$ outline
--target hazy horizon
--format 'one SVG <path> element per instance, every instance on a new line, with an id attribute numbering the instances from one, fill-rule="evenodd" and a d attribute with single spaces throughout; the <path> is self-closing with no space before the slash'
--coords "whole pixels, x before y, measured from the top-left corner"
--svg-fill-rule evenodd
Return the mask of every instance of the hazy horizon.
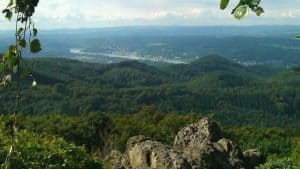
<path id="1" fill-rule="evenodd" d="M 146 0 L 142 1 L 134 0 L 113 0 L 108 2 L 103 0 L 89 0 L 85 1 L 71 0 L 53 0 L 49 1 L 41 0 L 34 17 L 36 25 L 41 29 L 69 29 L 92 28 L 106 28 L 113 27 L 136 26 L 220 26 L 242 26 L 265 25 L 300 25 L 300 9 L 296 7 L 300 5 L 300 1 L 290 0 L 272 0 L 272 2 L 267 0 L 262 0 L 261 6 L 263 6 L 266 12 L 261 17 L 257 17 L 254 13 L 250 13 L 246 20 L 238 21 L 233 18 L 230 13 L 237 1 L 232 1 L 231 6 L 225 11 L 219 10 L 219 0 L 171 0 Z M 4 17 L 0 21 L 1 26 L 0 30 L 8 30 L 13 29 L 13 22 L 8 22 Z M 0 1 L 0 7 L 4 7 L 6 2 Z"/>
<path id="2" fill-rule="evenodd" d="M 290 25 L 288 24 L 268 25 L 260 24 L 262 25 L 134 25 L 114 26 L 94 27 L 83 27 L 71 28 L 67 27 L 55 28 L 41 28 L 38 30 L 43 31 L 54 31 L 73 30 L 97 30 L 114 29 L 129 28 L 127 29 L 134 28 L 211 28 L 209 27 L 216 28 L 250 28 L 261 27 L 270 28 L 289 27 L 300 27 L 300 21 L 299 24 Z M 13 32 L 16 30 L 12 29 L 1 29 L 0 27 L 0 32 Z"/>

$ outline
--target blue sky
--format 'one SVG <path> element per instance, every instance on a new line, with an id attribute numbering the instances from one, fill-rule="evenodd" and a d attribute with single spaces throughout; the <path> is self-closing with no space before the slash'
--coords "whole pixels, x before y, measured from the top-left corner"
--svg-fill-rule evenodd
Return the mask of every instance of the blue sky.
<path id="1" fill-rule="evenodd" d="M 232 7 L 225 11 L 218 10 L 219 0 L 41 0 L 34 19 L 39 28 L 46 29 L 75 28 L 90 28 L 101 27 L 122 26 L 145 25 L 204 25 L 300 25 L 300 0 L 262 0 L 262 5 L 265 9 L 266 13 L 261 17 L 257 17 L 252 14 L 242 21 L 235 21 L 230 14 Z M 0 21 L 1 29 L 8 29 L 12 28 L 12 23 L 8 24 L 3 18 Z M 238 0 L 232 0 L 231 4 L 236 4 Z M 3 2 L 1 1 L 1 6 L 3 10 Z"/>

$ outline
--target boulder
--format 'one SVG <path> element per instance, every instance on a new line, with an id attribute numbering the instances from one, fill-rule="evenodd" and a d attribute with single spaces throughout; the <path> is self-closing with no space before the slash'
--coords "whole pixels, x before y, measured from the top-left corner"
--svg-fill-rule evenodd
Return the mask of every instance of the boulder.
<path id="1" fill-rule="evenodd" d="M 121 162 L 122 158 L 122 154 L 121 152 L 117 150 L 113 150 L 105 159 L 105 160 L 107 163 L 107 164 L 106 168 L 115 169 L 124 169 L 123 164 Z"/>
<path id="2" fill-rule="evenodd" d="M 262 154 L 259 150 L 255 149 L 252 149 L 248 150 L 244 152 L 243 153 L 244 159 L 246 166 L 247 169 L 256 169 L 254 168 L 266 162 L 266 158 L 265 155 Z"/>
<path id="3" fill-rule="evenodd" d="M 174 149 L 178 151 L 183 152 L 185 148 L 189 147 L 193 147 L 207 142 L 214 142 L 218 141 L 221 137 L 221 129 L 219 125 L 215 122 L 211 120 L 208 118 L 203 118 L 203 119 L 182 129 L 178 132 L 178 134 L 175 139 L 174 145 Z"/>
<path id="4" fill-rule="evenodd" d="M 174 147 L 175 150 L 182 153 L 182 156 L 192 165 L 193 169 L 221 169 L 234 168 L 239 169 L 244 168 L 242 160 L 242 155 L 241 151 L 238 146 L 231 141 L 226 139 L 221 139 L 221 129 L 219 125 L 215 122 L 208 118 L 203 118 L 203 119 L 180 130 L 175 138 Z"/>
<path id="5" fill-rule="evenodd" d="M 232 141 L 227 139 L 223 139 L 225 138 L 221 139 L 215 144 L 214 144 L 216 149 L 220 152 L 221 152 L 227 155 L 226 156 L 230 166 L 231 166 L 234 168 L 243 168 L 244 164 L 242 158 L 243 160 L 243 155 L 239 146 Z M 219 149 L 219 146 L 221 146 L 221 149 Z"/>
<path id="6" fill-rule="evenodd" d="M 225 168 L 222 166 L 227 166 L 229 167 L 226 154 L 223 153 L 215 149 L 214 145 L 211 143 L 207 142 L 205 143 L 201 143 L 203 144 L 193 147 L 189 147 L 185 149 L 182 153 L 182 155 L 189 163 L 192 167 L 194 169 L 220 169 Z"/>
<path id="7" fill-rule="evenodd" d="M 190 165 L 187 162 L 181 155 L 173 150 L 172 147 L 163 144 L 159 142 L 153 141 L 152 142 L 149 138 L 142 136 L 136 136 L 138 137 L 133 137 L 129 139 L 126 152 L 124 156 L 123 162 L 125 165 L 130 164 L 131 168 L 136 169 L 191 169 Z"/>
<path id="8" fill-rule="evenodd" d="M 203 118 L 203 119 L 180 130 L 175 139 L 173 147 L 164 144 L 156 141 L 152 141 L 149 137 L 141 136 L 136 136 L 129 139 L 127 145 L 125 153 L 122 155 L 118 152 L 112 152 L 107 162 L 111 164 L 111 169 L 251 169 L 263 162 L 263 156 L 258 150 L 249 150 L 243 153 L 242 155 L 240 147 L 232 141 L 221 137 L 221 128 L 217 123 L 207 118 Z"/>

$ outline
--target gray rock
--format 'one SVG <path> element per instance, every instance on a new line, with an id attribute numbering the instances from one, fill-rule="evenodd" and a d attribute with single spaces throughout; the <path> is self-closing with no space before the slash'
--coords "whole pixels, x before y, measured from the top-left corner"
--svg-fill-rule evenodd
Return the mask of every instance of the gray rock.
<path id="1" fill-rule="evenodd" d="M 129 158 L 127 154 L 123 154 L 121 161 L 122 164 L 125 169 L 132 169 Z"/>
<path id="2" fill-rule="evenodd" d="M 229 166 L 228 161 L 227 163 L 227 158 L 226 154 L 223 153 L 214 148 L 213 144 L 209 142 L 205 142 L 197 146 L 192 146 L 187 148 L 183 151 L 182 156 L 191 164 L 193 169 L 221 169 L 225 167 L 223 166 Z"/>
<path id="3" fill-rule="evenodd" d="M 183 128 L 183 129 L 178 132 L 178 134 L 175 139 L 174 145 L 174 149 L 175 149 L 180 152 L 183 152 L 186 147 L 189 147 L 207 142 L 214 142 L 218 141 L 221 137 L 221 130 L 218 124 L 208 118 L 204 118 L 198 122 L 195 123 Z"/>
<path id="4" fill-rule="evenodd" d="M 228 158 L 228 161 L 231 167 L 232 166 L 234 168 L 243 168 L 244 164 L 242 160 L 243 156 L 241 152 L 241 150 L 239 146 L 231 141 L 232 140 L 225 139 L 221 139 L 214 145 L 220 145 L 223 149 L 222 151 L 218 150 L 221 152 L 225 153 Z M 218 149 L 217 147 L 216 149 Z"/>
<path id="5" fill-rule="evenodd" d="M 248 150 L 244 152 L 243 153 L 244 159 L 247 169 L 253 169 L 258 166 L 266 162 L 266 158 L 265 155 L 262 154 L 259 150 L 255 149 L 252 149 Z"/>
<path id="6" fill-rule="evenodd" d="M 173 147 L 165 145 L 162 143 L 156 141 L 152 141 L 149 137 L 141 136 L 136 136 L 129 139 L 127 145 L 125 153 L 122 155 L 118 152 L 112 152 L 111 157 L 107 160 L 114 168 L 111 169 L 242 169 L 249 168 L 249 166 L 256 166 L 262 162 L 262 154 L 256 150 L 250 150 L 242 154 L 239 146 L 230 140 L 221 138 L 221 129 L 217 123 L 208 118 L 204 118 L 196 123 L 189 125 L 178 132 Z"/>
<path id="7" fill-rule="evenodd" d="M 121 162 L 122 158 L 122 154 L 121 152 L 117 150 L 113 150 L 105 159 L 105 160 L 107 163 L 107 164 L 106 168 L 113 169 L 124 169 L 123 164 Z"/>
<path id="8" fill-rule="evenodd" d="M 187 162 L 181 155 L 176 152 L 169 146 L 167 146 L 159 142 L 149 140 L 145 139 L 141 139 L 141 135 L 140 137 L 131 138 L 130 141 L 127 146 L 129 148 L 127 151 L 126 155 L 127 155 L 130 162 L 131 167 L 134 169 L 187 169 L 191 168 Z"/>
<path id="9" fill-rule="evenodd" d="M 183 157 L 192 165 L 193 169 L 221 169 L 234 168 L 239 169 L 243 168 L 243 164 L 241 159 L 242 155 L 240 150 L 238 146 L 231 141 L 225 139 L 221 139 L 221 129 L 217 123 L 213 121 L 208 118 L 203 118 L 203 119 L 180 130 L 175 138 L 174 147 L 175 150 L 181 152 Z"/>

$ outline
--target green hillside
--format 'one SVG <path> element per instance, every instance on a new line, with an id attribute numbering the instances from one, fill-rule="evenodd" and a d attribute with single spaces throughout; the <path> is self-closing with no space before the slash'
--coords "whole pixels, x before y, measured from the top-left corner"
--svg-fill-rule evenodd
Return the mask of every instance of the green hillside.
<path id="1" fill-rule="evenodd" d="M 184 113 L 193 112 L 203 114 L 213 113 L 222 120 L 237 124 L 250 123 L 254 120 L 260 120 L 262 125 L 285 125 L 286 121 L 299 119 L 299 98 L 300 92 L 296 82 L 291 86 L 285 84 L 290 82 L 282 78 L 291 76 L 290 80 L 296 81 L 296 72 L 285 70 L 279 73 L 269 68 L 259 67 L 249 67 L 240 65 L 219 56 L 206 56 L 190 64 L 174 65 L 168 65 L 157 67 L 134 61 L 129 61 L 106 65 L 80 62 L 66 59 L 34 59 L 26 61 L 32 68 L 39 85 L 34 88 L 30 87 L 30 79 L 28 79 L 28 85 L 24 85 L 24 96 L 21 100 L 22 104 L 22 114 L 38 114 L 61 113 L 75 114 L 89 112 L 109 112 L 123 114 L 129 114 L 137 112 L 147 105 L 152 105 L 162 112 L 171 112 Z M 0 101 L 1 105 L 0 112 L 9 113 L 13 104 L 14 96 L 12 91 L 0 89 L 1 93 Z M 276 120 L 267 121 L 270 115 Z M 299 123 L 290 123 L 294 126 Z"/>
<path id="2" fill-rule="evenodd" d="M 279 73 L 267 79 L 267 82 L 269 85 L 278 86 L 294 87 L 296 88 L 300 86 L 300 70 L 299 72 L 297 68 L 293 68 L 286 70 Z"/>
<path id="3" fill-rule="evenodd" d="M 134 61 L 129 61 L 106 65 L 80 62 L 72 60 L 48 58 L 27 60 L 38 83 L 37 87 L 31 87 L 31 79 L 26 79 L 23 88 L 21 103 L 21 115 L 17 116 L 20 140 L 17 151 L 22 153 L 16 159 L 24 159 L 18 166 L 31 167 L 26 161 L 33 161 L 28 158 L 42 158 L 45 154 L 55 158 L 53 162 L 47 161 L 52 159 L 37 160 L 35 166 L 52 163 L 55 166 L 64 164 L 74 168 L 78 162 L 82 164 L 81 168 L 100 168 L 104 164 L 97 157 L 103 158 L 112 149 L 124 150 L 129 137 L 142 134 L 171 145 L 174 137 L 180 128 L 198 120 L 204 116 L 209 116 L 220 122 L 225 129 L 224 135 L 240 143 L 242 149 L 258 148 L 268 156 L 269 160 L 265 166 L 282 166 L 289 165 L 299 157 L 299 120 L 300 100 L 299 73 L 296 68 L 281 71 L 259 66 L 253 67 L 240 65 L 218 56 L 207 56 L 199 59 L 191 64 L 152 66 Z M 4 114 L 10 114 L 15 100 L 15 83 L 9 88 L 0 88 L 0 111 Z M 9 146 L 9 136 L 3 131 L 9 131 L 10 116 L 2 115 L 4 119 L 0 125 L 2 142 L 5 146 L 0 147 L 0 160 L 4 158 Z M 45 146 L 44 142 L 51 142 L 50 147 Z M 66 158 L 66 162 L 58 161 Z M 23 145 L 28 143 L 32 146 Z M 68 153 L 70 150 L 75 153 Z"/>
<path id="4" fill-rule="evenodd" d="M 164 67 L 163 70 L 170 73 L 171 76 L 184 81 L 189 80 L 194 77 L 196 77 L 203 73 L 219 72 L 232 73 L 243 76 L 245 75 L 247 76 L 251 76 L 257 78 L 263 78 L 271 75 L 276 73 L 279 70 L 275 69 L 272 69 L 267 67 L 259 66 L 243 66 L 239 64 L 233 62 L 223 57 L 216 55 L 209 55 L 211 56 L 206 56 L 194 61 L 189 64 L 181 64 Z"/>
<path id="5" fill-rule="evenodd" d="M 207 88 L 234 88 L 239 87 L 254 86 L 257 80 L 245 75 L 244 76 L 233 73 L 217 71 L 216 72 L 202 73 L 197 76 L 196 77 L 191 79 L 187 84 L 188 88 L 200 89 Z"/>

